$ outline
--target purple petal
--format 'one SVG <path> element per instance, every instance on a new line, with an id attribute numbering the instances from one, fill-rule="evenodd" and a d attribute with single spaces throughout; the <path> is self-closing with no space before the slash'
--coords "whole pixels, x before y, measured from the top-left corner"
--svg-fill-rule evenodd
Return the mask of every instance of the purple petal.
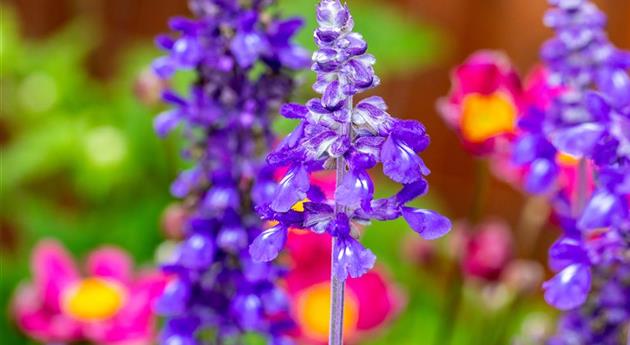
<path id="1" fill-rule="evenodd" d="M 588 92 L 584 97 L 585 105 L 591 115 L 598 121 L 605 121 L 609 119 L 611 108 L 607 101 L 605 100 L 603 96 L 598 93 L 594 92 Z"/>
<path id="2" fill-rule="evenodd" d="M 195 168 L 181 172 L 177 178 L 172 184 L 170 188 L 170 191 L 172 195 L 179 198 L 183 198 L 191 192 L 200 182 L 203 175 L 201 170 L 195 167 Z"/>
<path id="3" fill-rule="evenodd" d="M 231 309 L 231 313 L 238 322 L 239 326 L 245 330 L 252 331 L 260 329 L 263 322 L 263 313 L 262 302 L 259 296 L 252 294 L 245 295 L 238 295 L 232 300 Z"/>
<path id="4" fill-rule="evenodd" d="M 623 218 L 627 215 L 628 211 L 626 202 L 622 197 L 612 194 L 606 191 L 600 191 L 595 193 L 586 206 L 578 222 L 578 227 L 586 230 L 607 227 L 613 224 L 614 221 Z"/>
<path id="5" fill-rule="evenodd" d="M 323 106 L 330 111 L 336 111 L 342 107 L 346 97 L 341 88 L 338 79 L 328 84 L 323 93 L 321 101 Z"/>
<path id="6" fill-rule="evenodd" d="M 553 244 L 549 250 L 549 266 L 555 271 L 559 271 L 570 265 L 577 263 L 587 264 L 589 261 L 588 255 L 585 251 L 581 242 L 576 239 L 569 237 L 562 237 Z"/>
<path id="7" fill-rule="evenodd" d="M 224 227 L 219 233 L 217 237 L 217 245 L 224 250 L 228 252 L 234 253 L 238 253 L 248 245 L 248 239 L 247 232 L 243 228 L 236 226 L 231 226 L 227 227 Z"/>
<path id="8" fill-rule="evenodd" d="M 618 109 L 630 105 L 630 77 L 625 69 L 615 69 L 613 70 L 604 72 L 598 79 L 598 83 L 600 88 L 609 98 Z"/>
<path id="9" fill-rule="evenodd" d="M 162 113 L 155 118 L 154 123 L 154 130 L 160 137 L 164 137 L 170 133 L 179 123 L 182 119 L 181 113 L 176 110 L 167 111 Z"/>
<path id="10" fill-rule="evenodd" d="M 165 288 L 163 293 L 157 301 L 155 306 L 157 314 L 164 316 L 174 316 L 183 314 L 186 310 L 188 301 L 190 297 L 190 286 L 186 284 L 180 279 L 174 279 L 169 282 Z"/>
<path id="11" fill-rule="evenodd" d="M 374 265 L 377 257 L 368 249 L 364 247 L 356 240 L 350 236 L 346 236 L 337 239 L 334 249 L 335 260 L 334 267 L 334 273 L 337 278 L 341 280 L 345 280 L 349 276 L 353 278 L 357 278 L 368 272 Z"/>
<path id="12" fill-rule="evenodd" d="M 301 104 L 287 103 L 282 106 L 280 110 L 280 114 L 285 117 L 291 119 L 303 119 L 307 115 L 309 111 L 307 107 Z"/>
<path id="13" fill-rule="evenodd" d="M 250 67 L 258 58 L 260 54 L 264 51 L 266 44 L 261 36 L 256 33 L 250 32 L 247 33 L 239 32 L 233 39 L 231 43 L 230 48 L 239 66 L 246 68 Z"/>
<path id="14" fill-rule="evenodd" d="M 335 192 L 335 200 L 341 205 L 351 208 L 358 208 L 362 203 L 371 201 L 374 191 L 374 186 L 370 177 L 366 171 L 362 170 L 352 170 L 345 175 Z"/>
<path id="15" fill-rule="evenodd" d="M 285 245 L 287 238 L 287 229 L 281 225 L 277 225 L 261 233 L 252 243 L 249 248 L 249 252 L 254 262 L 268 262 L 274 260 Z"/>
<path id="16" fill-rule="evenodd" d="M 310 186 L 308 173 L 303 165 L 299 165 L 290 169 L 285 176 L 280 182 L 278 186 L 277 191 L 271 206 L 272 209 L 277 212 L 285 212 L 291 209 L 295 203 L 304 199 Z"/>
<path id="17" fill-rule="evenodd" d="M 429 172 L 421 158 L 417 156 L 413 149 L 405 144 L 396 140 L 391 135 L 383 144 L 381 150 L 381 160 L 383 164 L 384 173 L 393 180 L 397 182 L 406 184 L 416 182 Z"/>
<path id="18" fill-rule="evenodd" d="M 594 123 L 585 123 L 580 125 L 575 126 L 568 129 L 560 130 L 553 135 L 552 141 L 558 150 L 565 152 L 571 155 L 579 157 L 588 156 L 592 153 L 594 148 L 606 130 L 602 125 Z"/>
<path id="19" fill-rule="evenodd" d="M 430 143 L 430 138 L 426 133 L 426 129 L 420 122 L 413 120 L 398 120 L 395 124 L 392 133 L 393 137 L 409 146 L 416 152 L 424 151 Z"/>
<path id="20" fill-rule="evenodd" d="M 212 263 L 215 252 L 215 246 L 213 240 L 205 234 L 194 234 L 183 242 L 178 251 L 179 257 L 177 262 L 186 267 L 193 269 L 202 269 L 207 267 Z"/>
<path id="21" fill-rule="evenodd" d="M 434 211 L 421 209 L 416 209 L 408 207 L 402 207 L 402 214 L 404 218 L 413 230 L 417 232 L 422 238 L 429 240 L 436 239 L 443 236 L 450 231 L 452 226 L 450 220 L 447 218 Z"/>
<path id="22" fill-rule="evenodd" d="M 544 299 L 551 305 L 562 310 L 569 310 L 580 306 L 586 301 L 591 285 L 591 272 L 589 266 L 578 264 L 568 266 L 551 279 L 543 284 L 543 289 L 545 290 Z"/>
<path id="23" fill-rule="evenodd" d="M 167 79 L 171 77 L 176 71 L 176 65 L 173 60 L 169 57 L 161 57 L 154 60 L 151 66 L 154 72 L 162 79 Z"/>
<path id="24" fill-rule="evenodd" d="M 238 209 L 240 204 L 240 197 L 237 189 L 231 186 L 215 186 L 207 192 L 202 201 L 201 206 L 204 210 L 211 212 L 215 212 L 227 209 L 227 208 Z"/>
<path id="25" fill-rule="evenodd" d="M 319 203 L 307 202 L 304 205 L 305 212 L 304 210 L 305 216 L 303 226 L 310 229 L 314 232 L 319 233 L 324 233 L 333 219 L 334 215 L 332 207 L 328 205 L 323 203 Z"/>
<path id="26" fill-rule="evenodd" d="M 397 205 L 402 205 L 418 197 L 427 193 L 428 189 L 428 184 L 426 180 L 422 179 L 413 183 L 404 185 L 402 189 L 396 194 L 395 198 Z"/>
<path id="27" fill-rule="evenodd" d="M 542 158 L 543 159 L 538 159 L 532 163 L 526 177 L 525 186 L 525 190 L 533 194 L 541 194 L 550 190 L 554 183 L 558 174 L 558 168 L 555 162 Z"/>

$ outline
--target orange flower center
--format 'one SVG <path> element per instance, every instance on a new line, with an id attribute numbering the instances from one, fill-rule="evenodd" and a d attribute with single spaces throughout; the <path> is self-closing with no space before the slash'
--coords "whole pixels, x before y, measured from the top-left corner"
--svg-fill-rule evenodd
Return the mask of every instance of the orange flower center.
<path id="1" fill-rule="evenodd" d="M 571 166 L 575 166 L 579 163 L 579 159 L 578 158 L 567 153 L 561 152 L 557 152 L 556 157 L 556 162 L 561 165 L 569 167 Z"/>
<path id="2" fill-rule="evenodd" d="M 330 302 L 330 283 L 324 282 L 312 286 L 301 292 L 297 300 L 297 312 L 298 322 L 307 336 L 317 341 L 326 342 L 328 338 L 329 326 Z M 359 305 L 357 299 L 353 293 L 346 288 L 344 308 L 344 317 L 343 324 L 344 338 L 348 338 L 352 336 L 356 330 L 358 319 Z"/>
<path id="3" fill-rule="evenodd" d="M 479 143 L 502 134 L 513 132 L 517 115 L 517 110 L 511 100 L 504 94 L 500 92 L 496 92 L 490 95 L 472 94 L 465 97 L 463 101 L 463 108 L 461 120 L 461 129 L 463 138 L 470 142 Z"/>
<path id="4" fill-rule="evenodd" d="M 108 319 L 117 314 L 123 306 L 125 299 L 125 291 L 120 285 L 108 280 L 102 278 L 93 277 L 82 280 L 64 292 L 63 299 L 63 309 L 65 313 L 78 320 L 85 321 L 100 321 Z"/>

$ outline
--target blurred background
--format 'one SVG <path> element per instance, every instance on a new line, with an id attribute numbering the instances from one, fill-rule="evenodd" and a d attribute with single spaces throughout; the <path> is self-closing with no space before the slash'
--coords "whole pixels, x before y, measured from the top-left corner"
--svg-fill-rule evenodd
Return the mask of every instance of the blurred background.
<path id="1" fill-rule="evenodd" d="M 139 262 L 151 266 L 157 246 L 165 239 L 160 224 L 161 214 L 172 200 L 167 188 L 183 164 L 178 157 L 178 139 L 159 140 L 152 131 L 152 118 L 163 108 L 159 103 L 159 85 L 146 74 L 150 61 L 160 54 L 151 42 L 156 34 L 168 31 L 166 24 L 170 16 L 188 14 L 186 0 L 10 0 L 1 2 L 0 45 L 1 72 L 0 151 L 2 158 L 2 183 L 0 214 L 1 304 L 0 333 L 5 344 L 24 344 L 28 343 L 11 322 L 7 304 L 17 284 L 29 276 L 28 261 L 31 248 L 41 237 L 57 237 L 78 258 L 104 242 L 123 247 Z M 375 224 L 364 240 L 373 249 L 392 283 L 398 286 L 405 309 L 362 344 L 430 344 L 447 332 L 453 344 L 534 344 L 552 330 L 555 312 L 544 304 L 537 285 L 545 276 L 546 250 L 557 234 L 552 226 L 543 225 L 539 236 L 519 237 L 524 214 L 545 210 L 544 200 L 527 200 L 518 190 L 486 173 L 477 160 L 462 148 L 457 137 L 442 121 L 435 109 L 436 100 L 449 92 L 449 71 L 477 49 L 500 49 L 510 56 L 523 75 L 537 62 L 539 45 L 552 34 L 540 23 L 547 4 L 542 0 L 349 0 L 359 31 L 364 34 L 377 61 L 376 69 L 384 83 L 375 91 L 386 99 L 394 116 L 422 120 L 433 140 L 424 157 L 432 172 L 429 178 L 432 190 L 426 202 L 456 220 L 467 220 L 468 225 L 503 229 L 477 241 L 480 245 L 505 249 L 491 250 L 488 260 L 501 263 L 493 274 L 474 274 L 469 278 L 456 272 L 460 258 L 452 253 L 467 239 L 457 231 L 433 244 L 409 238 L 403 222 Z M 624 49 L 630 48 L 630 0 L 603 0 L 595 1 L 608 15 L 611 40 Z M 310 16 L 299 41 L 312 50 L 312 41 L 314 0 L 279 0 L 279 9 L 287 15 L 300 14 Z M 306 98 L 310 93 L 307 81 L 297 97 Z M 278 129 L 285 132 L 287 124 L 278 123 Z M 535 287 L 526 286 L 530 277 Z"/>

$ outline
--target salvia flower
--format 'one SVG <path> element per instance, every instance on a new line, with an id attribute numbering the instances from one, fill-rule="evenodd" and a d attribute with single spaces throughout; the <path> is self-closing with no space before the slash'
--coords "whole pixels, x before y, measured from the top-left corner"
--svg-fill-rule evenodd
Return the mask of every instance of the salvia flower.
<path id="1" fill-rule="evenodd" d="M 337 240 L 333 250 L 335 277 L 343 282 L 348 276 L 356 278 L 368 272 L 374 264 L 376 256 L 357 241 L 358 225 L 374 220 L 391 220 L 402 216 L 416 232 L 426 239 L 438 238 L 450 230 L 451 225 L 449 220 L 433 211 L 413 208 L 405 204 L 428 191 L 428 185 L 424 177 L 429 174 L 429 170 L 417 153 L 422 151 L 429 145 L 429 138 L 423 125 L 416 121 L 395 119 L 387 113 L 387 106 L 382 98 L 375 96 L 366 98 L 354 104 L 353 97 L 380 84 L 373 68 L 376 59 L 367 52 L 367 44 L 361 35 L 353 31 L 354 23 L 348 8 L 336 0 L 322 0 L 317 9 L 318 26 L 314 36 L 319 49 L 313 55 L 312 69 L 318 74 L 313 89 L 322 96 L 311 100 L 304 104 L 285 104 L 280 111 L 285 117 L 300 120 L 299 124 L 266 159 L 273 167 L 288 166 L 287 172 L 280 182 L 270 205 L 260 210 L 265 218 L 278 222 L 274 229 L 260 236 L 249 249 L 256 261 L 267 261 L 276 257 L 286 241 L 287 232 L 290 227 L 309 229 L 317 233 L 328 233 Z M 391 198 L 374 199 L 375 186 L 368 172 L 380 163 L 385 175 L 402 186 L 402 190 Z M 309 174 L 324 169 L 337 169 L 336 187 L 331 201 L 313 182 Z"/>
<path id="2" fill-rule="evenodd" d="M 164 289 L 166 277 L 158 272 L 147 271 L 136 274 L 133 270 L 131 258 L 124 251 L 113 247 L 104 247 L 91 252 L 86 260 L 85 275 L 81 272 L 72 258 L 60 244 L 52 240 L 44 240 L 37 245 L 33 252 L 31 263 L 33 281 L 20 285 L 12 302 L 12 312 L 20 329 L 32 338 L 45 343 L 67 343 L 84 341 L 106 345 L 125 344 L 154 344 L 156 319 L 153 309 L 153 305 Z"/>
<path id="3" fill-rule="evenodd" d="M 551 338 L 548 345 L 557 345 L 591 344 L 612 345 L 622 344 L 626 341 L 624 328 L 630 319 L 630 266 L 626 265 L 615 268 L 599 269 L 595 274 L 594 280 L 595 290 L 581 307 L 573 309 L 562 316 L 556 335 Z"/>
<path id="4" fill-rule="evenodd" d="M 545 119 L 545 129 L 550 139 L 559 150 L 580 157 L 599 157 L 598 161 L 606 163 L 627 163 L 627 133 L 622 129 L 627 127 L 627 119 L 630 113 L 630 78 L 627 71 L 630 66 L 630 54 L 616 48 L 608 39 L 605 30 L 606 16 L 589 0 L 578 1 L 554 0 L 549 2 L 554 6 L 545 16 L 545 24 L 556 31 L 556 36 L 544 44 L 542 54 L 551 72 L 550 80 L 566 89 L 554 102 Z"/>
<path id="5" fill-rule="evenodd" d="M 158 304 L 158 311 L 167 318 L 161 336 L 161 344 L 199 344 L 209 342 L 239 341 L 245 333 L 256 332 L 266 337 L 273 345 L 288 344 L 287 332 L 294 326 L 287 313 L 288 300 L 276 283 L 285 270 L 276 264 L 253 262 L 247 250 L 248 246 L 261 232 L 266 239 L 283 242 L 284 238 L 275 236 L 274 227 L 264 231 L 264 225 L 254 210 L 256 205 L 268 202 L 275 187 L 274 172 L 263 167 L 265 150 L 275 141 L 270 126 L 272 115 L 280 104 L 286 100 L 294 86 L 292 71 L 308 66 L 309 60 L 305 50 L 292 43 L 292 39 L 303 23 L 299 18 L 281 19 L 268 11 L 272 1 L 194 0 L 189 3 L 195 19 L 175 18 L 169 23 L 176 36 L 159 36 L 158 45 L 167 51 L 167 55 L 154 61 L 154 70 L 164 78 L 169 78 L 179 70 L 192 70 L 197 76 L 186 97 L 171 90 L 164 91 L 163 99 L 174 107 L 156 118 L 155 127 L 158 134 L 165 135 L 181 123 L 189 145 L 183 156 L 194 163 L 189 169 L 181 173 L 171 186 L 172 195 L 183 199 L 184 209 L 166 225 L 184 229 L 184 237 L 172 261 L 163 268 L 174 276 Z"/>
<path id="6" fill-rule="evenodd" d="M 593 192 L 589 195 L 584 176 L 580 180 L 582 194 L 569 205 L 558 197 L 556 210 L 565 217 L 564 235 L 550 249 L 550 264 L 559 273 L 544 284 L 546 301 L 567 312 L 559 326 L 558 334 L 551 340 L 551 344 L 619 344 L 625 341 L 623 327 L 628 324 L 628 286 L 630 220 L 629 213 L 630 177 L 628 149 L 630 110 L 630 54 L 618 49 L 608 40 L 605 30 L 606 16 L 590 1 L 553 0 L 544 22 L 556 31 L 556 36 L 544 45 L 542 54 L 551 72 L 550 81 L 561 86 L 564 90 L 552 103 L 544 119 L 543 130 L 550 143 L 558 150 L 580 158 L 584 168 L 590 161 L 596 168 L 596 178 Z M 588 175 L 587 169 L 582 168 L 581 174 Z"/>

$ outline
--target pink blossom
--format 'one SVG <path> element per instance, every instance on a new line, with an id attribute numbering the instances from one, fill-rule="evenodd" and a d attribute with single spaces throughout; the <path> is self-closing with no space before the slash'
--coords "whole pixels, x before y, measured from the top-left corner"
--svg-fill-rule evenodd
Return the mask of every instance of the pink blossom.
<path id="1" fill-rule="evenodd" d="M 98 344 L 149 344 L 153 342 L 155 331 L 154 325 L 155 319 L 152 309 L 153 303 L 163 290 L 166 280 L 164 276 L 156 272 L 142 272 L 134 275 L 132 261 L 124 251 L 113 247 L 104 247 L 91 252 L 85 263 L 85 275 L 81 274 L 76 264 L 65 249 L 55 240 L 44 240 L 37 245 L 32 255 L 31 266 L 33 280 L 18 287 L 12 302 L 12 312 L 19 327 L 30 337 L 43 342 L 62 342 L 87 341 Z"/>

